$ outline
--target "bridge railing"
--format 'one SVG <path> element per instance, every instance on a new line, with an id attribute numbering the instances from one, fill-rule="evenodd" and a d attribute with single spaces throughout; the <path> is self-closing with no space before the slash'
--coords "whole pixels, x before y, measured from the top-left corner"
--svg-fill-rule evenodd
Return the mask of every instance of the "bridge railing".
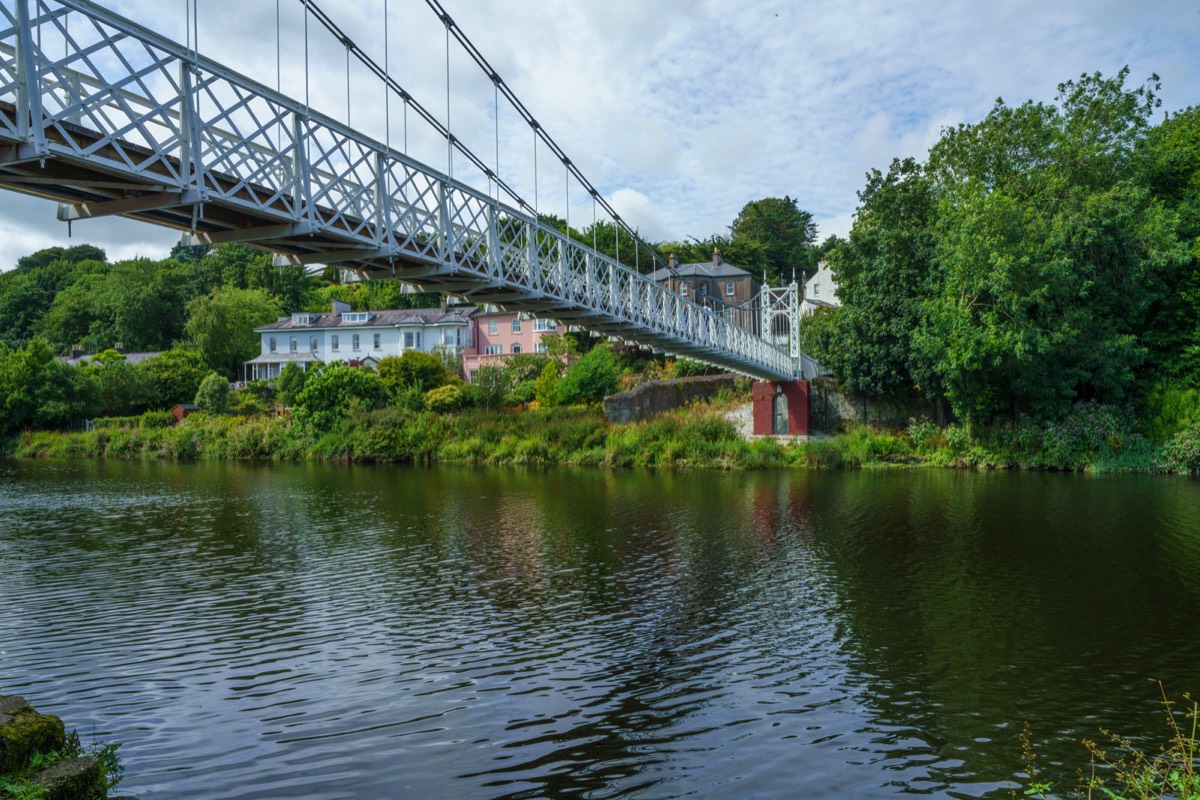
<path id="1" fill-rule="evenodd" d="M 797 356 L 525 214 L 314 111 L 298 102 L 87 0 L 0 0 L 0 138 L 17 144 L 16 160 L 59 158 L 80 161 L 144 190 L 177 194 L 179 206 L 241 208 L 294 234 L 318 232 L 339 246 L 311 258 L 370 264 L 398 256 L 519 293 L 523 299 L 546 300 L 545 307 L 587 312 L 574 318 L 628 339 L 650 341 L 666 350 L 677 347 L 695 357 L 762 377 L 786 378 L 797 374 Z"/>

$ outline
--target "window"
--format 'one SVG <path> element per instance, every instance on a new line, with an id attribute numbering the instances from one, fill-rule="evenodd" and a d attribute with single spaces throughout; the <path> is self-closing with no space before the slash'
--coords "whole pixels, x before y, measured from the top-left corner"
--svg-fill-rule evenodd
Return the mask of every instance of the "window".
<path id="1" fill-rule="evenodd" d="M 680 282 L 680 289 L 679 293 L 684 297 L 688 297 L 689 288 L 687 283 Z"/>
<path id="2" fill-rule="evenodd" d="M 319 340 L 317 336 L 310 336 L 310 352 L 314 353 L 318 351 L 319 347 Z"/>
<path id="3" fill-rule="evenodd" d="M 352 334 L 352 350 L 356 352 L 360 350 L 360 334 Z"/>
<path id="4" fill-rule="evenodd" d="M 277 342 L 276 337 L 271 336 L 268 341 L 269 347 L 269 353 L 277 353 Z"/>
<path id="5" fill-rule="evenodd" d="M 543 353 L 547 352 L 548 348 L 546 343 L 539 340 L 535 345 L 535 353 Z"/>
<path id="6" fill-rule="evenodd" d="M 339 350 L 339 336 L 334 333 L 331 337 L 331 349 L 335 352 Z"/>
<path id="7" fill-rule="evenodd" d="M 461 347 L 462 345 L 462 335 L 463 331 L 462 328 L 455 328 L 455 345 Z"/>
<path id="8" fill-rule="evenodd" d="M 309 325 L 316 321 L 318 315 L 305 313 L 297 313 L 292 315 L 292 325 Z"/>
<path id="9" fill-rule="evenodd" d="M 290 337 L 290 352 L 295 353 L 298 349 L 298 342 L 297 337 L 292 336 L 294 337 Z"/>
<path id="10" fill-rule="evenodd" d="M 703 298 L 707 297 L 708 292 L 708 288 L 707 284 L 703 282 L 699 284 L 699 289 L 698 293 L 699 297 Z"/>
<path id="11" fill-rule="evenodd" d="M 488 320 L 488 332 L 490 335 L 494 335 L 498 334 L 498 321 L 494 319 Z"/>
<path id="12" fill-rule="evenodd" d="M 406 349 L 421 348 L 422 341 L 421 332 L 419 331 L 408 331 L 404 333 L 404 348 Z"/>
<path id="13" fill-rule="evenodd" d="M 477 380 L 478 374 L 478 369 L 471 369 L 469 372 L 469 376 L 468 378 L 469 382 L 473 383 Z"/>
<path id="14" fill-rule="evenodd" d="M 511 347 L 511 354 L 519 354 L 522 352 L 522 348 L 520 344 L 514 343 Z"/>
<path id="15" fill-rule="evenodd" d="M 733 281 L 727 281 L 725 285 L 725 293 L 727 296 L 731 296 L 735 294 L 735 285 Z"/>
<path id="16" fill-rule="evenodd" d="M 373 336 L 373 349 L 377 350 L 381 350 L 381 334 L 376 332 Z"/>
<path id="17" fill-rule="evenodd" d="M 552 332 L 556 330 L 557 326 L 555 321 L 550 319 L 536 319 L 534 322 L 534 332 Z"/>
<path id="18" fill-rule="evenodd" d="M 503 345 L 486 345 L 484 351 L 484 355 L 501 355 L 503 352 Z"/>
<path id="19" fill-rule="evenodd" d="M 814 284 L 813 287 L 813 295 L 814 297 L 819 296 L 819 284 Z"/>
<path id="20" fill-rule="evenodd" d="M 341 314 L 342 321 L 349 323 L 357 322 L 358 323 L 364 323 L 369 321 L 374 315 L 369 312 L 347 312 Z"/>
<path id="21" fill-rule="evenodd" d="M 511 333 L 517 334 L 521 333 L 521 321 L 520 317 L 514 317 L 511 324 Z"/>

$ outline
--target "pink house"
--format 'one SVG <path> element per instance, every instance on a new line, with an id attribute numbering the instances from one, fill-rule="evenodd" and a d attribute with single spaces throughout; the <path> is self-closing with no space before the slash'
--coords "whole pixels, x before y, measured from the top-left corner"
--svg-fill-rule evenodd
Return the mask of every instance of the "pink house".
<path id="1" fill-rule="evenodd" d="M 468 381 L 472 381 L 481 366 L 491 364 L 502 366 L 505 359 L 513 355 L 523 353 L 540 353 L 545 351 L 545 345 L 542 341 L 542 336 L 560 334 L 566 331 L 556 321 L 547 319 L 536 319 L 514 312 L 489 312 L 475 315 L 471 321 L 475 329 L 472 346 L 465 347 L 461 352 L 464 374 Z"/>

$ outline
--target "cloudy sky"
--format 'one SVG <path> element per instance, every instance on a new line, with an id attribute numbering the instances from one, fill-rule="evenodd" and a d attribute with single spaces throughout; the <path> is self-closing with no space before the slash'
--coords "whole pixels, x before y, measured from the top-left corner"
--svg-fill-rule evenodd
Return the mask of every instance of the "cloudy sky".
<path id="1" fill-rule="evenodd" d="M 444 7 L 589 179 L 651 241 L 723 232 L 746 201 L 789 194 L 819 222 L 820 237 L 848 232 L 865 172 L 898 156 L 923 156 L 943 127 L 982 119 L 998 96 L 1013 104 L 1029 99 L 1052 101 L 1057 83 L 1087 72 L 1114 73 L 1128 64 L 1133 84 L 1161 75 L 1163 111 L 1200 104 L 1200 5 L 1194 0 L 1033 0 L 891 3 L 874 0 L 504 0 L 442 0 Z M 199 4 L 199 49 L 216 60 L 302 100 L 307 89 L 301 0 L 280 0 L 279 73 L 275 0 L 193 0 Z M 387 55 L 392 74 L 409 92 L 444 121 L 447 111 L 446 31 L 422 0 L 316 0 L 380 64 Z M 453 41 L 449 55 L 450 127 L 475 151 L 492 162 L 499 142 L 499 172 L 532 203 L 535 189 L 533 135 L 503 102 L 496 116 L 492 85 Z M 0 270 L 40 247 L 88 242 L 103 246 L 112 258 L 165 255 L 178 234 L 122 219 L 76 223 L 72 241 L 49 203 L 5 192 L 0 195 Z M 346 51 L 314 22 L 309 25 L 307 87 L 314 109 L 347 119 Z M 402 105 L 392 102 L 389 125 L 381 86 L 355 63 L 350 70 L 349 122 L 360 131 L 398 146 L 405 136 Z M 545 149 L 540 149 L 536 185 L 539 209 L 565 215 L 579 227 L 592 221 L 592 206 Z M 180 42 L 186 38 L 188 0 L 110 0 L 116 11 Z M 409 154 L 446 170 L 446 149 L 409 114 Z M 456 162 L 455 177 L 473 180 Z"/>

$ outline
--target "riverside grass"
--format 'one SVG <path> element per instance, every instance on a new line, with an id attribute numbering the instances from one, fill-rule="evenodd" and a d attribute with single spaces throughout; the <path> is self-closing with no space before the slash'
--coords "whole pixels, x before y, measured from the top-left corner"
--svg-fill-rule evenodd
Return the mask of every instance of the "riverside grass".
<path id="1" fill-rule="evenodd" d="M 859 426 L 832 437 L 816 437 L 804 442 L 781 442 L 769 437 L 747 441 L 725 417 L 725 404 L 693 406 L 630 424 L 609 423 L 598 408 L 584 407 L 443 413 L 388 408 L 373 410 L 352 408 L 348 416 L 327 430 L 314 430 L 288 418 L 264 413 L 246 416 L 193 414 L 175 427 L 121 425 L 84 432 L 27 432 L 7 442 L 4 453 L 23 458 L 74 457 L 187 460 L 321 461 L 355 463 L 463 463 L 489 465 L 560 465 L 718 469 L 873 468 L 920 466 L 977 469 L 1043 469 L 1105 473 L 1195 472 L 1200 463 L 1191 451 L 1200 447 L 1200 437 L 1186 431 L 1163 443 L 1117 433 L 1108 419 L 1096 420 L 1095 409 L 1083 411 L 1085 425 L 1072 420 L 1051 429 L 1017 425 L 972 434 L 958 425 L 940 429 L 925 421 L 914 421 L 905 431 Z"/>
<path id="2" fill-rule="evenodd" d="M 463 463 L 497 465 L 552 465 L 680 467 L 746 469 L 794 466 L 802 460 L 802 448 L 777 444 L 774 440 L 745 441 L 716 408 L 696 407 L 629 424 L 610 424 L 597 408 L 568 408 L 492 411 L 477 410 L 443 414 L 389 408 L 369 411 L 353 410 L 348 417 L 326 431 L 315 431 L 284 417 L 192 415 L 175 427 L 115 427 L 82 432 L 27 432 L 8 443 L 8 455 L 29 458 L 154 458 L 176 460 L 256 460 L 373 463 Z"/>

